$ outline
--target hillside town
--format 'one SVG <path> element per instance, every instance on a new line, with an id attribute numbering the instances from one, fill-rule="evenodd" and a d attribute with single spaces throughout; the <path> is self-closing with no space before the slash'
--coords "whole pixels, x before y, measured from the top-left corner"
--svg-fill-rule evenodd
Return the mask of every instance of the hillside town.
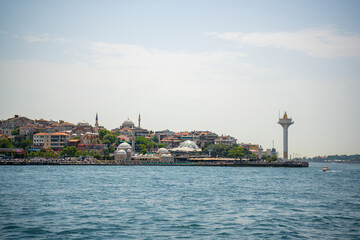
<path id="1" fill-rule="evenodd" d="M 131 147 L 132 155 L 148 155 L 155 154 L 161 149 L 173 150 L 173 152 L 185 143 L 189 147 L 193 149 L 199 149 L 199 151 L 192 151 L 214 157 L 226 157 L 231 156 L 231 149 L 236 148 L 238 150 L 234 157 L 253 159 L 261 159 L 276 160 L 278 154 L 274 148 L 265 150 L 258 144 L 242 143 L 238 143 L 236 139 L 229 135 L 219 135 L 210 131 L 197 131 L 199 130 L 175 132 L 167 129 L 158 131 L 149 130 L 141 127 L 141 117 L 139 113 L 137 125 L 128 118 L 120 124 L 118 128 L 109 130 L 99 124 L 98 114 L 96 114 L 93 127 L 90 123 L 83 120 L 75 124 L 61 120 L 57 121 L 41 119 L 30 119 L 24 116 L 15 115 L 14 117 L 0 121 L 0 153 L 4 158 L 9 156 L 21 158 L 28 157 L 58 157 L 62 156 L 73 157 L 83 157 L 109 160 L 114 159 L 118 144 L 127 143 Z"/>

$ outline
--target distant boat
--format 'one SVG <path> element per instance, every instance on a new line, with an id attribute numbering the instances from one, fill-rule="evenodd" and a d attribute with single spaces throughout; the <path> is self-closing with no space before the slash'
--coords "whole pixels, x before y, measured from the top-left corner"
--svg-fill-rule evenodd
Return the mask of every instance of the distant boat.
<path id="1" fill-rule="evenodd" d="M 322 171 L 329 171 L 329 168 L 326 166 L 325 165 L 322 169 Z"/>

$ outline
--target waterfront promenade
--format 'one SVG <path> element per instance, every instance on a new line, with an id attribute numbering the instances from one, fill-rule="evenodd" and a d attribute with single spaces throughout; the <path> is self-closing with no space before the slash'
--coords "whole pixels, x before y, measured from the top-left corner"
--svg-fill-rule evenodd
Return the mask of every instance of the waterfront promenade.
<path id="1" fill-rule="evenodd" d="M 11 159 L 4 159 L 0 160 L 0 165 L 115 165 L 129 166 L 140 165 L 173 166 L 211 166 L 234 167 L 307 167 L 309 166 L 308 162 L 294 161 L 289 161 L 285 162 L 277 161 L 274 162 L 258 161 L 232 160 L 228 159 L 216 159 L 216 161 L 199 161 L 189 160 L 180 162 L 176 161 L 171 163 L 159 162 L 148 162 L 144 161 L 134 160 L 119 162 L 112 160 L 85 159 L 58 158 L 42 158 L 26 159 L 15 158 Z"/>

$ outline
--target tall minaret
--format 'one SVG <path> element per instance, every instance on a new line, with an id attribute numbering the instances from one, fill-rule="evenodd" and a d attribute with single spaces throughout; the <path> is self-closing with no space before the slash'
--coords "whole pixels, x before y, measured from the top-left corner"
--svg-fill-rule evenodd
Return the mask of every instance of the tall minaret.
<path id="1" fill-rule="evenodd" d="M 138 123 L 138 128 L 140 128 L 141 124 L 140 126 L 141 118 L 140 114 L 139 112 Z"/>
<path id="2" fill-rule="evenodd" d="M 283 152 L 284 150 L 283 156 L 284 160 L 287 160 L 288 158 L 288 127 L 294 123 L 291 118 L 288 118 L 287 114 L 285 111 L 283 118 L 279 118 L 279 120 L 278 124 L 280 124 L 283 128 Z"/>
<path id="3" fill-rule="evenodd" d="M 132 131 L 133 131 L 132 134 L 132 140 L 131 151 L 131 155 L 134 156 L 135 154 L 135 148 L 136 134 L 136 128 L 133 128 Z"/>
<path id="4" fill-rule="evenodd" d="M 98 115 L 96 112 L 96 116 L 95 129 L 95 133 L 98 133 L 98 126 L 99 128 L 98 121 Z"/>

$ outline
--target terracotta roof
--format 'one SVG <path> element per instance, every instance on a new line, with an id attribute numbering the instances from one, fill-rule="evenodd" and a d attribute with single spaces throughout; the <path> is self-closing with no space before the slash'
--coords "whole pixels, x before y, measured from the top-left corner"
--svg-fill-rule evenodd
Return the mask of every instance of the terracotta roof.
<path id="1" fill-rule="evenodd" d="M 81 140 L 79 139 L 72 139 L 68 142 L 79 142 Z"/>
<path id="2" fill-rule="evenodd" d="M 69 136 L 69 134 L 63 133 L 53 133 L 49 135 L 53 136 Z"/>
<path id="3" fill-rule="evenodd" d="M 46 136 L 50 134 L 47 133 L 38 133 L 33 136 Z"/>
<path id="4" fill-rule="evenodd" d="M 130 129 L 123 129 L 118 132 L 132 132 L 132 130 Z"/>
<path id="5" fill-rule="evenodd" d="M 32 129 L 34 127 L 20 127 L 20 129 Z"/>

